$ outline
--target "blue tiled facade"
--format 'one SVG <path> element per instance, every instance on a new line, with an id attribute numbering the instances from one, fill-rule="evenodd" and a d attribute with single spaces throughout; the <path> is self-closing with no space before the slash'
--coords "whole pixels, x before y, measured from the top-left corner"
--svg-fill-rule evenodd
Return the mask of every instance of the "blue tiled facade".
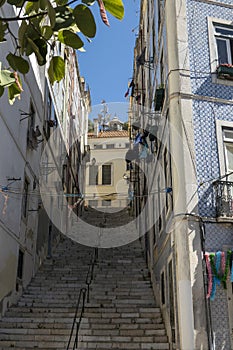
<path id="1" fill-rule="evenodd" d="M 228 100 L 233 100 L 233 86 L 212 83 L 212 78 L 210 64 L 209 39 L 207 17 L 213 17 L 226 20 L 232 20 L 233 16 L 233 10 L 215 5 L 200 2 L 193 0 L 187 0 L 187 14 L 189 45 L 189 50 L 190 70 L 192 93 L 196 95 L 212 97 Z M 216 135 L 216 120 L 233 121 L 233 106 L 229 104 L 194 100 L 193 103 L 193 119 L 196 155 L 196 162 L 198 178 L 198 183 L 206 182 L 204 186 L 200 186 L 199 191 L 199 211 L 201 216 L 215 216 L 215 210 L 213 206 L 212 180 L 220 176 Z M 232 1 L 225 1 L 220 2 L 232 5 Z"/>
<path id="2" fill-rule="evenodd" d="M 223 103 L 194 99 L 193 102 L 193 118 L 195 149 L 197 175 L 199 184 L 203 182 L 205 183 L 199 187 L 199 215 L 206 217 L 215 217 L 216 212 L 215 210 L 212 181 L 220 176 L 220 171 L 218 149 L 216 134 L 216 120 L 233 121 L 233 105 Z M 192 94 L 197 95 L 218 98 L 232 101 L 233 97 L 233 86 L 229 86 L 221 84 L 214 84 L 212 81 L 210 61 L 208 25 L 207 17 L 213 17 L 225 20 L 233 20 L 233 10 L 229 8 L 193 0 L 187 0 L 187 14 L 189 45 L 189 52 L 191 84 Z M 213 329 L 215 336 L 215 343 L 216 349 L 231 350 L 227 294 L 223 287 L 219 287 L 216 296 L 215 300 L 211 302 L 211 316 Z M 233 246 L 233 225 L 215 224 L 206 225 L 206 251 L 213 251 L 222 250 L 223 245 Z M 232 6 L 232 0 L 218 1 Z"/>

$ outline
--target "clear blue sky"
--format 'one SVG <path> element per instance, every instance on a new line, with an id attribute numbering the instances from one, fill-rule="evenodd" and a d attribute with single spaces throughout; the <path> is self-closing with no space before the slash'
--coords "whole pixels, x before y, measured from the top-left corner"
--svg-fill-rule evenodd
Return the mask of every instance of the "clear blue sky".
<path id="1" fill-rule="evenodd" d="M 126 105 L 127 99 L 123 96 L 127 90 L 128 82 L 132 76 L 133 70 L 133 52 L 136 36 L 138 32 L 139 14 L 139 0 L 123 0 L 125 8 L 125 16 L 121 22 L 108 13 L 108 17 L 111 27 L 107 27 L 100 18 L 98 5 L 94 4 L 91 8 L 95 17 L 97 26 L 97 32 L 91 43 L 85 42 L 85 48 L 86 52 L 78 52 L 78 58 L 80 73 L 84 77 L 90 88 L 91 92 L 92 106 L 99 105 L 104 99 L 109 106 L 109 112 L 113 114 L 118 113 L 120 118 L 120 106 Z M 124 115 L 121 119 L 125 119 Z"/>

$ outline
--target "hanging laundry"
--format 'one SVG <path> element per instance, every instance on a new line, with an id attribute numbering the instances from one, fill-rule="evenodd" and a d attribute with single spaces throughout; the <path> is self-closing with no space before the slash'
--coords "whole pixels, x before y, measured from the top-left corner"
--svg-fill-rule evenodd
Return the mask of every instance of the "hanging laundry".
<path id="1" fill-rule="evenodd" d="M 139 159 L 143 159 L 147 158 L 148 154 L 148 147 L 145 145 L 139 155 Z"/>
<path id="2" fill-rule="evenodd" d="M 210 297 L 212 290 L 212 272 L 210 262 L 209 255 L 207 252 L 205 255 L 206 265 L 208 277 L 208 289 L 206 298 L 210 298 Z"/>
<path id="3" fill-rule="evenodd" d="M 135 138 L 134 143 L 135 144 L 141 143 L 142 142 L 142 138 L 140 133 L 138 133 Z"/>
<path id="4" fill-rule="evenodd" d="M 128 87 L 128 89 L 125 94 L 124 97 L 126 98 L 129 94 L 130 89 Z"/>

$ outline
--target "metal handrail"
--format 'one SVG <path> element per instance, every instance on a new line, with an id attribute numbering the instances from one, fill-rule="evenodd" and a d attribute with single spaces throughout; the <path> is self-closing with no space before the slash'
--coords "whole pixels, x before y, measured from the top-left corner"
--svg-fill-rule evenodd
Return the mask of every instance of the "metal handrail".
<path id="1" fill-rule="evenodd" d="M 82 288 L 79 293 L 75 314 L 73 321 L 73 322 L 69 339 L 66 350 L 69 350 L 70 345 L 74 330 L 78 312 L 81 299 L 82 296 L 82 307 L 78 322 L 77 323 L 75 339 L 73 347 L 73 350 L 75 349 L 75 345 L 77 349 L 78 338 L 78 334 L 81 322 L 85 307 L 85 302 L 87 290 L 87 288 Z"/>
<path id="2" fill-rule="evenodd" d="M 87 286 L 87 303 L 89 303 L 90 291 L 90 285 L 92 282 L 94 274 L 94 268 L 96 261 L 98 257 L 98 248 L 95 248 L 92 261 L 90 265 L 89 266 L 88 272 L 86 277 L 86 281 L 85 282 Z"/>
<path id="3" fill-rule="evenodd" d="M 94 275 L 94 267 L 98 257 L 98 248 L 95 248 L 92 260 L 87 273 L 85 283 L 87 287 L 81 288 L 79 294 L 74 317 L 72 326 L 69 339 L 66 350 L 69 350 L 71 342 L 75 327 L 75 323 L 76 325 L 76 332 L 74 341 L 73 350 L 78 349 L 78 339 L 79 331 L 81 323 L 85 309 L 85 302 L 89 303 L 90 293 L 90 284 L 92 283 Z M 79 318 L 77 323 L 77 317 L 80 306 L 80 305 L 81 300 L 82 302 L 82 306 Z M 87 299 L 86 297 L 87 294 Z"/>

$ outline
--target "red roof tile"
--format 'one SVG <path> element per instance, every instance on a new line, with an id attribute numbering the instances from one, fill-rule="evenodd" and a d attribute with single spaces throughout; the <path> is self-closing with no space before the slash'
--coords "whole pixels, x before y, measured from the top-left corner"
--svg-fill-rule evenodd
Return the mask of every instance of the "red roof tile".
<path id="1" fill-rule="evenodd" d="M 98 137 L 99 138 L 105 138 L 122 137 L 129 137 L 129 134 L 127 130 L 120 130 L 116 131 L 109 131 L 99 132 Z M 91 138 L 95 138 L 97 137 L 93 134 L 95 133 L 88 133 L 88 137 Z"/>

